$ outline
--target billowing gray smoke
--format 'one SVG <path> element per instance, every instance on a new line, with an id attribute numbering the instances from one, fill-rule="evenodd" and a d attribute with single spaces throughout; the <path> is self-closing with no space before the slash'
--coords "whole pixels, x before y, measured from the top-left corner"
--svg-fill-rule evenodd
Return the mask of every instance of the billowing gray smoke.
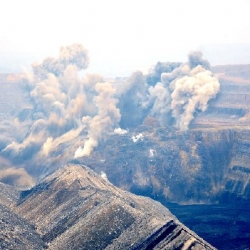
<path id="1" fill-rule="evenodd" d="M 161 80 L 161 74 L 164 73 L 168 73 L 172 72 L 175 68 L 177 68 L 182 64 L 178 62 L 157 62 L 157 64 L 150 69 L 149 68 L 149 72 L 146 77 L 147 79 L 147 83 L 152 86 L 153 86 Z"/>
<path id="2" fill-rule="evenodd" d="M 219 91 L 220 85 L 218 81 L 215 77 L 211 76 L 211 72 L 205 69 L 199 65 L 190 71 L 188 76 L 183 77 L 177 80 L 174 84 L 174 89 L 171 95 L 172 99 L 171 104 L 172 114 L 176 121 L 176 125 L 182 130 L 187 130 L 189 125 L 191 121 L 194 117 L 194 113 L 196 110 L 203 111 L 207 110 L 208 101 L 212 98 L 214 98 Z"/>
<path id="3" fill-rule="evenodd" d="M 98 110 L 98 114 L 92 118 L 83 117 L 83 121 L 85 121 L 88 128 L 88 139 L 85 143 L 83 148 L 79 147 L 76 151 L 74 157 L 77 158 L 90 155 L 94 147 L 98 145 L 98 141 L 103 137 L 103 133 L 106 131 L 110 132 L 114 130 L 113 124 L 118 124 L 120 120 L 121 115 L 119 110 L 116 106 L 117 100 L 113 97 L 115 93 L 115 90 L 109 82 L 104 83 L 98 83 L 95 85 L 95 89 L 98 95 L 94 97 L 94 102 Z"/>
<path id="4" fill-rule="evenodd" d="M 31 121 L 18 122 L 19 126 L 28 127 L 27 135 L 21 140 L 14 140 L 3 149 L 3 153 L 7 156 L 18 159 L 29 158 L 37 164 L 45 164 L 44 157 L 49 158 L 46 162 L 51 161 L 58 161 L 59 157 L 63 160 L 68 160 L 79 157 L 89 155 L 100 139 L 103 138 L 108 131 L 113 131 L 120 120 L 120 113 L 116 106 L 117 101 L 114 97 L 115 93 L 114 87 L 109 83 L 104 81 L 100 75 L 93 74 L 82 77 L 78 75 L 79 70 L 86 69 L 89 63 L 88 51 L 81 45 L 75 44 L 68 47 L 62 47 L 58 58 L 45 58 L 41 64 L 37 63 L 33 64 L 33 73 L 27 75 L 26 80 L 27 89 L 30 91 L 30 97 L 33 104 L 33 111 Z M 69 146 L 61 156 L 61 151 L 66 145 Z"/>
<path id="5" fill-rule="evenodd" d="M 148 85 L 146 82 L 145 77 L 141 71 L 134 71 L 131 75 L 127 80 L 122 86 L 119 85 L 117 92 L 119 96 L 119 102 L 118 106 L 121 112 L 121 119 L 120 123 L 121 127 L 126 128 L 134 128 L 142 124 L 143 120 L 147 117 L 148 109 L 145 104 L 147 101 Z"/>
<path id="6" fill-rule="evenodd" d="M 158 82 L 153 88 L 152 85 L 149 89 L 149 97 L 150 95 L 149 103 L 151 103 L 152 109 L 151 107 L 150 115 L 154 117 L 157 117 L 161 125 L 168 125 L 171 118 L 170 111 L 172 110 L 170 109 L 171 95 L 168 86 L 165 86 L 163 82 Z"/>
<path id="7" fill-rule="evenodd" d="M 158 82 L 156 85 L 149 88 L 149 98 L 148 103 L 152 106 L 150 114 L 158 119 L 162 125 L 170 125 L 171 117 L 175 118 L 175 126 L 181 130 L 187 130 L 190 123 L 194 117 L 195 111 L 206 111 L 208 103 L 211 98 L 214 98 L 221 88 L 217 78 L 213 77 L 211 72 L 208 69 L 210 66 L 208 61 L 203 59 L 201 52 L 193 52 L 189 54 L 189 62 L 176 67 L 172 72 L 161 74 L 161 82 Z"/>
<path id="8" fill-rule="evenodd" d="M 210 68 L 210 63 L 206 60 L 202 58 L 202 52 L 198 51 L 194 51 L 190 53 L 189 53 L 188 57 L 189 61 L 189 67 L 192 69 L 198 66 L 199 65 L 203 67 L 205 69 L 209 70 Z"/>
<path id="9" fill-rule="evenodd" d="M 53 75 L 58 76 L 62 75 L 64 71 L 68 66 L 68 65 L 72 65 L 76 66 L 78 70 L 86 69 L 88 67 L 89 63 L 88 51 L 81 45 L 79 44 L 73 44 L 75 45 L 64 47 L 62 47 L 59 54 L 59 58 L 48 57 L 44 59 L 42 63 L 41 64 L 36 62 L 32 66 L 34 74 L 34 76 L 38 77 L 41 79 L 46 79 L 48 75 L 48 73 L 52 73 Z"/>

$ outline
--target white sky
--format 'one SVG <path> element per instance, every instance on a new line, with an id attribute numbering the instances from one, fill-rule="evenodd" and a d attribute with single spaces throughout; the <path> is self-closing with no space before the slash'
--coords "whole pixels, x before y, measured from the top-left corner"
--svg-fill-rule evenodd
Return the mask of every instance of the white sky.
<path id="1" fill-rule="evenodd" d="M 8 0 L 1 0 L 0 5 L 0 67 L 13 70 L 29 65 L 35 60 L 39 61 L 48 56 L 57 56 L 61 46 L 70 45 L 74 43 L 82 43 L 89 51 L 91 62 L 89 71 L 109 75 L 117 75 L 134 70 L 149 67 L 159 61 L 186 61 L 187 54 L 192 50 L 200 49 L 212 64 L 241 63 L 250 63 L 250 16 L 250 0 L 244 0 L 121 0 Z"/>

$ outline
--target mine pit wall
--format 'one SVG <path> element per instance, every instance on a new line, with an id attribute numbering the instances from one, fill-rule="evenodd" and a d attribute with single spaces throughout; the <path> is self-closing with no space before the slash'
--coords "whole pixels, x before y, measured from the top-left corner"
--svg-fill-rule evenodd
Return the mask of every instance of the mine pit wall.
<path id="1" fill-rule="evenodd" d="M 250 157 L 249 153 L 250 147 L 250 130 L 238 129 L 240 130 L 224 129 L 220 130 L 198 131 L 190 131 L 185 139 L 195 142 L 197 159 L 200 164 L 199 170 L 194 174 L 193 185 L 201 187 L 194 191 L 193 196 L 194 200 L 199 201 L 197 198 L 202 197 L 201 203 L 203 199 L 207 202 L 229 202 L 233 199 L 241 199 L 245 200 L 250 199 Z M 193 156 L 187 152 L 189 162 Z M 187 177 L 192 179 L 192 175 Z M 191 168 L 192 164 L 187 166 Z"/>
<path id="2" fill-rule="evenodd" d="M 233 154 L 230 163 L 228 167 L 227 180 L 225 184 L 225 192 L 232 196 L 240 197 L 246 199 L 250 199 L 250 153 L 249 155 L 250 149 L 250 130 L 243 130 L 236 132 L 235 142 L 233 146 L 233 151 L 232 149 Z"/>
<path id="3" fill-rule="evenodd" d="M 86 163 L 97 172 L 104 171 L 111 182 L 118 186 L 138 194 L 152 197 L 163 202 L 175 202 L 181 204 L 204 204 L 232 202 L 236 199 L 241 199 L 245 201 L 250 200 L 250 157 L 249 153 L 250 145 L 250 130 L 244 129 L 226 129 L 228 128 L 214 129 L 194 129 L 184 132 L 174 133 L 160 129 L 154 129 L 154 132 L 150 131 L 143 141 L 137 143 L 136 145 L 127 138 L 112 140 L 106 143 L 104 148 L 91 159 L 86 159 Z M 155 150 L 155 155 L 151 157 L 147 156 L 150 149 Z M 106 159 L 102 163 L 98 162 L 98 159 Z"/>
<path id="4" fill-rule="evenodd" d="M 229 176 L 229 168 L 231 163 L 231 159 L 233 159 L 235 154 L 234 152 L 236 139 L 237 136 L 235 132 L 231 130 L 213 130 L 193 130 L 181 135 L 177 140 L 179 151 L 179 155 L 169 167 L 174 167 L 175 171 L 170 180 L 167 181 L 170 197 L 170 201 L 186 204 L 193 203 L 216 203 L 220 201 L 220 196 L 224 192 Z M 227 190 L 230 192 L 233 190 Z"/>
<path id="5" fill-rule="evenodd" d="M 189 189 L 193 191 L 193 200 L 198 202 L 202 201 L 215 203 L 220 202 L 233 202 L 233 200 L 241 199 L 246 200 L 250 199 L 250 157 L 249 153 L 250 147 L 250 130 L 240 129 L 238 130 L 226 129 L 221 130 L 197 131 L 190 131 L 187 135 L 186 139 L 187 141 L 195 142 L 196 151 L 195 153 L 200 166 L 196 173 L 193 173 L 193 182 L 186 186 L 186 190 Z M 187 164 L 188 169 L 192 168 L 192 161 L 193 153 L 187 152 L 188 160 L 191 164 Z M 188 179 L 192 178 L 192 174 L 186 176 Z M 185 168 L 184 164 L 181 164 L 181 169 Z M 197 187 L 201 187 L 195 189 L 190 186 Z M 185 196 L 184 201 L 187 196 Z"/>
<path id="6" fill-rule="evenodd" d="M 233 153 L 232 151 L 235 137 L 235 133 L 230 130 L 212 130 L 207 131 L 190 131 L 189 135 L 190 137 L 189 139 L 197 143 L 197 154 L 199 158 L 201 165 L 199 175 L 204 177 L 196 180 L 198 187 L 200 186 L 204 189 L 198 189 L 198 193 L 200 197 L 206 197 L 208 202 L 217 202 L 218 194 L 223 191 L 225 185 L 228 168 Z"/>

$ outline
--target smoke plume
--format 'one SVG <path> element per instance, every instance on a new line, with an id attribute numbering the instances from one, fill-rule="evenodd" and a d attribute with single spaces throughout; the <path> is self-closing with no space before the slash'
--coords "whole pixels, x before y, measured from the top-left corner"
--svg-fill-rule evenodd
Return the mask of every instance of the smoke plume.
<path id="1" fill-rule="evenodd" d="M 149 73 L 147 76 L 147 83 L 152 86 L 153 86 L 159 82 L 160 82 L 162 73 L 168 73 L 172 72 L 175 68 L 177 68 L 182 64 L 178 62 L 157 62 L 157 64 L 150 69 L 149 68 Z"/>
<path id="2" fill-rule="evenodd" d="M 0 170 L 0 181 L 7 184 L 16 186 L 21 187 L 30 187 L 34 185 L 35 183 L 34 179 L 28 174 L 24 168 L 21 168 L 17 169 L 12 167 L 2 170 Z"/>
<path id="3" fill-rule="evenodd" d="M 94 147 L 98 146 L 98 141 L 103 137 L 105 132 L 110 132 L 114 130 L 113 126 L 119 123 L 121 115 L 119 110 L 116 106 L 117 100 L 113 97 L 115 93 L 115 89 L 110 83 L 106 82 L 107 83 L 99 83 L 95 85 L 95 89 L 98 95 L 94 97 L 94 102 L 98 110 L 98 114 L 91 119 L 88 119 L 88 139 L 85 143 L 83 148 L 79 147 L 76 151 L 74 157 L 77 158 L 90 155 Z"/>
<path id="4" fill-rule="evenodd" d="M 114 128 L 114 133 L 116 134 L 123 135 L 127 133 L 128 133 L 128 131 L 120 128 L 116 128 L 115 130 Z"/>
<path id="5" fill-rule="evenodd" d="M 207 108 L 209 100 L 215 97 L 220 89 L 220 85 L 218 81 L 209 70 L 210 65 L 208 61 L 202 58 L 202 52 L 193 52 L 189 54 L 189 62 L 174 68 L 172 72 L 165 72 L 161 74 L 161 82 L 158 82 L 155 86 L 151 86 L 149 89 L 148 103 L 151 107 L 150 111 L 150 115 L 157 118 L 162 125 L 166 126 L 171 125 L 172 119 L 174 118 L 176 127 L 181 130 L 187 130 L 190 123 L 193 119 L 196 111 L 200 111 L 204 112 Z"/>
<path id="6" fill-rule="evenodd" d="M 189 61 L 189 65 L 191 69 L 192 69 L 198 66 L 199 65 L 203 67 L 205 69 L 209 70 L 210 68 L 210 63 L 206 60 L 202 58 L 202 52 L 198 51 L 192 51 L 194 52 L 190 52 L 188 56 Z"/>
<path id="7" fill-rule="evenodd" d="M 16 137 L 3 148 L 2 153 L 5 157 L 11 157 L 15 163 L 27 159 L 40 165 L 64 162 L 76 157 L 90 155 L 91 151 L 98 145 L 98 141 L 105 136 L 106 132 L 113 131 L 115 126 L 119 123 L 120 117 L 120 113 L 118 108 L 116 108 L 117 100 L 114 96 L 116 91 L 114 87 L 109 83 L 104 81 L 100 75 L 94 74 L 88 74 L 80 78 L 79 71 L 87 68 L 89 63 L 88 51 L 81 45 L 76 44 L 66 47 L 62 47 L 57 58 L 47 57 L 40 63 L 33 63 L 32 68 L 33 72 L 26 75 L 23 85 L 29 92 L 29 97 L 32 104 L 31 114 L 28 119 L 18 120 L 17 124 L 21 127 L 26 127 L 25 135 L 21 138 Z M 84 147 L 80 151 L 82 144 Z"/>
<path id="8" fill-rule="evenodd" d="M 215 97 L 219 91 L 220 85 L 218 81 L 215 77 L 211 76 L 211 72 L 205 69 L 199 65 L 190 71 L 189 75 L 181 78 L 176 81 L 174 90 L 171 95 L 172 99 L 171 103 L 171 107 L 173 116 L 176 120 L 177 127 L 181 130 L 187 130 L 189 125 L 191 121 L 194 117 L 194 113 L 197 109 L 203 112 L 207 109 L 208 102 L 211 98 Z"/>
<path id="9" fill-rule="evenodd" d="M 61 49 L 58 58 L 48 57 L 44 59 L 42 63 L 35 62 L 32 66 L 34 75 L 36 78 L 40 78 L 41 80 L 46 79 L 49 73 L 51 73 L 55 76 L 57 77 L 63 74 L 64 70 L 70 65 L 74 65 L 78 70 L 86 69 L 88 67 L 89 63 L 88 51 L 81 45 L 79 44 L 72 44 L 74 45 L 63 47 Z"/>
<path id="10" fill-rule="evenodd" d="M 171 110 L 170 106 L 171 98 L 170 92 L 168 86 L 164 86 L 163 82 L 158 82 L 153 88 L 152 85 L 149 89 L 149 98 L 150 96 L 149 102 L 152 107 L 150 112 L 150 116 L 157 117 L 160 123 L 165 125 L 168 124 L 168 120 L 171 116 L 169 114 Z"/>
<path id="11" fill-rule="evenodd" d="M 134 71 L 130 76 L 124 84 L 123 86 L 119 86 L 118 92 L 119 94 L 119 102 L 118 106 L 120 110 L 121 114 L 121 118 L 120 125 L 123 128 L 134 128 L 140 125 L 147 116 L 148 109 L 147 105 L 148 85 L 146 81 L 146 78 L 141 71 Z"/>

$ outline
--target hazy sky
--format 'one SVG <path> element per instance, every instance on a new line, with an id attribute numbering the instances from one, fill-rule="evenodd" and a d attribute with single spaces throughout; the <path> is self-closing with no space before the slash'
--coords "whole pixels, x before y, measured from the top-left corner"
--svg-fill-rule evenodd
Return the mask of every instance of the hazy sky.
<path id="1" fill-rule="evenodd" d="M 147 68 L 159 61 L 185 61 L 188 53 L 192 50 L 202 50 L 207 59 L 213 64 L 240 63 L 250 63 L 250 0 L 244 0 L 122 0 L 64 0 L 60 1 L 52 0 L 2 0 L 0 4 L 0 69 L 18 70 L 29 65 L 34 61 L 39 61 L 48 56 L 57 56 L 61 46 L 69 45 L 73 43 L 81 43 L 88 49 L 91 61 L 89 72 L 98 72 L 105 75 L 118 75 L 133 70 Z"/>

